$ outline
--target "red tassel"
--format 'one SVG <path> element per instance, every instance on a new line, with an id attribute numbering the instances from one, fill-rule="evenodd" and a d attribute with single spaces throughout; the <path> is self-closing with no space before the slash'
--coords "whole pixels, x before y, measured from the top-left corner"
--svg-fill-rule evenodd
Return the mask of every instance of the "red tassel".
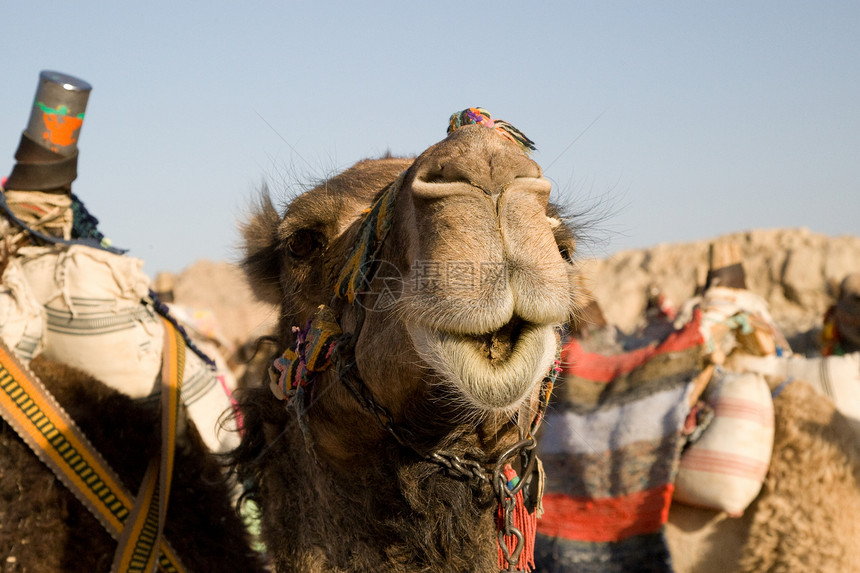
<path id="1" fill-rule="evenodd" d="M 515 505 L 513 515 L 513 525 L 523 533 L 523 547 L 516 567 L 516 571 L 532 571 L 535 565 L 534 558 L 534 553 L 537 519 L 537 511 L 529 514 L 524 503 L 523 489 L 515 495 Z M 503 537 L 509 556 L 514 551 L 517 538 L 511 535 Z M 509 566 L 501 547 L 498 547 L 498 562 L 500 570 L 507 570 Z M 497 511 L 497 527 L 500 531 L 504 529 L 504 508 L 500 505 Z M 504 470 L 504 476 L 509 482 L 517 476 L 516 471 L 508 464 Z"/>

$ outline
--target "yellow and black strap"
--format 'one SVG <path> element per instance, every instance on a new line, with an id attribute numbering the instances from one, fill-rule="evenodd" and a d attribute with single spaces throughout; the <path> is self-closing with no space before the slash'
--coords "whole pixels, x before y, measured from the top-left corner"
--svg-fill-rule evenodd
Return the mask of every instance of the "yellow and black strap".
<path id="1" fill-rule="evenodd" d="M 153 461 L 147 471 L 136 500 L 125 490 L 120 479 L 39 379 L 22 364 L 0 339 L 0 414 L 34 452 L 101 523 L 112 537 L 119 541 L 113 571 L 153 571 L 156 558 L 162 571 L 181 573 L 183 569 L 174 552 L 162 537 L 173 467 L 176 433 L 179 422 L 179 394 L 184 366 L 184 341 L 170 322 L 164 319 L 165 337 L 162 372 L 162 459 Z"/>

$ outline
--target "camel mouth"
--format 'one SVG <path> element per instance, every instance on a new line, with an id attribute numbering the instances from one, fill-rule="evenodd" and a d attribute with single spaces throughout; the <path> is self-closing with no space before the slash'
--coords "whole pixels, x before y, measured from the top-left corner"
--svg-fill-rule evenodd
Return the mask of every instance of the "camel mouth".
<path id="1" fill-rule="evenodd" d="M 547 373 L 555 358 L 556 346 L 553 326 L 531 323 L 514 316 L 498 330 L 478 335 L 467 335 L 436 330 L 415 325 L 409 326 L 409 333 L 415 347 L 422 359 L 439 375 L 454 386 L 467 401 L 482 411 L 510 411 L 518 407 Z"/>
<path id="2" fill-rule="evenodd" d="M 497 366 L 510 359 L 527 323 L 516 316 L 498 330 L 480 335 L 462 335 L 463 343 L 473 346 L 479 354 L 485 356 L 490 363 Z"/>

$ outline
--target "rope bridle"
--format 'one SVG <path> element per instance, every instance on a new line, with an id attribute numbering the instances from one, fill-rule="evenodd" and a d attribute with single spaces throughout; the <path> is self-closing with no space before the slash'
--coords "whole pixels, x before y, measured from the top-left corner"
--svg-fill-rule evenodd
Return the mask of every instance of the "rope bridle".
<path id="1" fill-rule="evenodd" d="M 520 567 L 519 560 L 527 544 L 524 532 L 515 523 L 517 500 L 532 506 L 528 513 L 533 514 L 539 511 L 543 474 L 535 452 L 536 442 L 534 435 L 540 425 L 559 369 L 557 360 L 541 384 L 538 410 L 527 431 L 520 430 L 520 439 L 490 464 L 466 458 L 446 450 L 422 451 L 408 428 L 397 423 L 387 408 L 377 400 L 358 372 L 354 348 L 364 323 L 366 312 L 361 302 L 362 294 L 370 285 L 378 266 L 377 256 L 391 227 L 395 201 L 406 176 L 405 170 L 380 195 L 361 222 L 355 244 L 338 278 L 334 295 L 329 306 L 321 305 L 303 329 L 293 327 L 297 343 L 275 361 L 269 371 L 272 393 L 295 407 L 301 430 L 307 435 L 305 414 L 310 404 L 310 393 L 306 389 L 316 374 L 334 366 L 337 377 L 365 412 L 399 444 L 411 450 L 426 461 L 436 465 L 451 478 L 466 480 L 475 490 L 490 485 L 498 505 L 497 534 L 500 570 L 513 571 L 526 569 L 527 565 Z M 470 123 L 482 125 L 521 145 L 525 150 L 534 149 L 533 143 L 514 127 L 505 122 L 490 119 L 489 113 L 479 108 L 471 108 L 451 117 L 448 132 Z M 339 318 L 333 309 L 345 302 L 354 311 L 355 323 L 352 333 L 343 333 Z M 518 479 L 510 479 L 512 463 L 518 461 L 521 469 Z"/>

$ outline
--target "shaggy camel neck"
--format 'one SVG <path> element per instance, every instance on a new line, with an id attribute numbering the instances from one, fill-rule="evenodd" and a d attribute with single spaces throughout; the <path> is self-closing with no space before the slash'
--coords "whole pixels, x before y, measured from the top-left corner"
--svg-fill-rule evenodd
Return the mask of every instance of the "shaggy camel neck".
<path id="1" fill-rule="evenodd" d="M 255 424 L 265 419 L 261 429 L 286 428 L 262 451 L 255 453 L 258 489 L 253 495 L 272 504 L 263 515 L 264 539 L 277 570 L 293 570 L 297 563 L 302 564 L 298 571 L 379 571 L 383 572 L 444 571 L 498 571 L 495 515 L 498 502 L 489 482 L 450 476 L 440 465 L 426 459 L 389 436 L 367 441 L 361 448 L 353 440 L 337 449 L 353 453 L 347 459 L 332 459 L 318 448 L 346 424 L 362 434 L 376 423 L 354 404 L 351 413 L 319 401 L 314 405 L 310 444 L 292 415 L 261 388 L 251 400 L 260 411 L 248 413 L 246 419 Z M 418 443 L 444 445 L 448 451 L 462 459 L 478 459 L 488 468 L 516 438 L 517 430 L 511 425 L 491 422 L 453 424 L 440 422 L 441 416 L 449 420 L 462 419 L 463 412 L 428 411 L 426 397 L 407 413 L 412 422 L 407 429 Z M 330 396 L 345 392 L 342 386 L 328 390 Z M 273 537 L 266 532 L 291 532 L 285 537 Z M 439 395 L 430 401 L 443 403 Z M 294 447 L 304 442 L 308 447 Z"/>

